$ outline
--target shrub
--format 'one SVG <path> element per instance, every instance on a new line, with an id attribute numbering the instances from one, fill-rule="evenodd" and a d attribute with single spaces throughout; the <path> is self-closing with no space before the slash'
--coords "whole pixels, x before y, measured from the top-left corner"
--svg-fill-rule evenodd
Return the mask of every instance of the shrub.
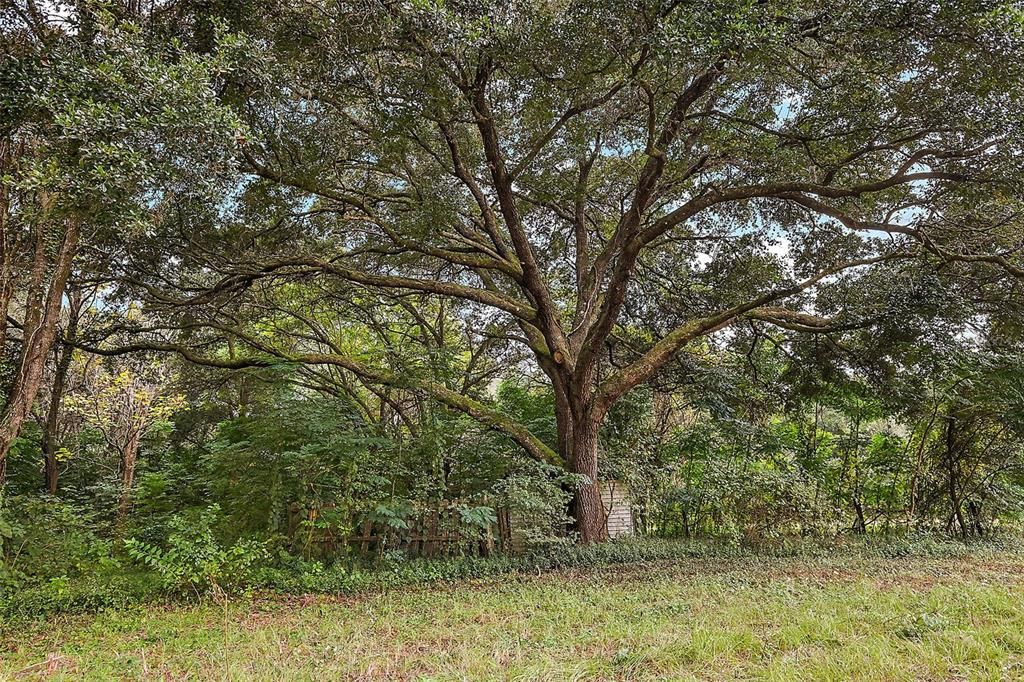
<path id="1" fill-rule="evenodd" d="M 119 568 L 111 543 L 99 535 L 104 527 L 97 515 L 84 508 L 49 497 L 19 497 L 8 498 L 0 510 L 0 597 L 27 586 L 43 584 L 54 579 L 65 578 L 72 579 L 86 575 L 108 573 Z"/>
<path id="2" fill-rule="evenodd" d="M 240 541 L 230 546 L 224 547 L 215 536 L 213 526 L 221 512 L 217 504 L 212 506 L 172 517 L 168 524 L 169 532 L 165 548 L 134 539 L 126 540 L 125 545 L 128 556 L 157 573 L 165 590 L 175 593 L 193 592 L 198 596 L 211 592 L 217 595 L 247 586 L 254 575 L 254 567 L 268 558 L 264 542 Z"/>
<path id="3" fill-rule="evenodd" d="M 155 574 L 148 572 L 121 572 L 107 575 L 94 575 L 71 579 L 64 577 L 55 578 L 41 584 L 23 587 L 0 601 L 0 617 L 6 620 L 43 618 L 60 613 L 65 614 L 92 613 L 108 609 L 124 609 L 151 601 L 160 594 L 161 585 Z"/>

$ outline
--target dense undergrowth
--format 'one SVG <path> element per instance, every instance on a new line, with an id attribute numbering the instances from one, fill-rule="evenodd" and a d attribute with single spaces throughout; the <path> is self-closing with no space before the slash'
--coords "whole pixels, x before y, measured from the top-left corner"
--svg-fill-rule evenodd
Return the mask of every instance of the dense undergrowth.
<path id="1" fill-rule="evenodd" d="M 72 578 L 61 576 L 26 582 L 6 591 L 0 601 L 0 617 L 8 621 L 124 608 L 157 601 L 219 600 L 254 593 L 350 595 L 392 588 L 527 573 L 689 559 L 798 558 L 808 559 L 837 557 L 875 559 L 912 557 L 947 558 L 1024 553 L 1024 547 L 1016 535 L 1006 534 L 967 541 L 934 535 L 843 537 L 824 539 L 787 538 L 753 544 L 731 542 L 718 539 L 671 540 L 638 538 L 588 546 L 561 544 L 520 554 L 499 554 L 485 558 L 472 556 L 427 560 L 408 560 L 397 554 L 384 555 L 371 562 L 336 562 L 329 565 L 280 553 L 277 557 L 262 554 L 263 564 L 257 566 L 237 548 L 219 549 L 212 556 L 209 547 L 194 546 L 173 556 L 153 557 L 132 549 L 140 561 L 108 559 L 91 566 L 91 571 Z"/>

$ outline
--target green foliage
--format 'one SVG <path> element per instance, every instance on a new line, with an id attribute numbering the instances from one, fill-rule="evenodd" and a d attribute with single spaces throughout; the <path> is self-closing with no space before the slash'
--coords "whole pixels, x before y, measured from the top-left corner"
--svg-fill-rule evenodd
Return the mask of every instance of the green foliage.
<path id="1" fill-rule="evenodd" d="M 352 598 L 271 598 L 220 605 L 164 605 L 85 618 L 14 624 L 0 631 L 0 676 L 50 660 L 59 677 L 145 677 L 157 668 L 172 677 L 247 678 L 266 670 L 286 679 L 344 679 L 379 676 L 382 661 L 388 661 L 387 677 L 482 679 L 631 679 L 768 679 L 837 682 L 868 677 L 887 680 L 1014 679 L 1023 662 L 1019 624 L 1024 611 L 1013 577 L 1022 569 L 1019 554 L 987 562 L 985 557 L 896 563 L 837 555 L 832 558 L 685 560 L 642 566 L 472 581 L 437 589 L 406 589 Z M 922 636 L 907 640 L 910 628 Z M 566 627 L 567 623 L 586 623 L 588 627 Z"/>
<path id="2" fill-rule="evenodd" d="M 175 522 L 167 548 L 157 548 L 129 540 L 129 555 L 146 570 L 141 572 L 124 565 L 72 576 L 61 575 L 23 585 L 0 597 L 0 616 L 7 618 L 36 618 L 57 613 L 76 613 L 125 608 L 160 599 L 221 594 L 221 590 L 267 590 L 280 593 L 352 595 L 414 585 L 425 585 L 498 576 L 531 575 L 546 571 L 597 569 L 601 567 L 698 559 L 716 560 L 801 558 L 811 560 L 839 557 L 866 559 L 952 559 L 1020 556 L 1020 540 L 1016 534 L 966 542 L 933 535 L 890 538 L 870 536 L 831 542 L 813 539 L 783 539 L 776 542 L 752 544 L 724 543 L 720 541 L 639 539 L 615 541 L 597 545 L 549 544 L 522 555 L 382 561 L 372 565 L 341 562 L 326 564 L 280 551 L 274 558 L 261 546 L 249 543 L 226 548 L 215 539 L 210 531 L 217 512 L 208 509 L 177 517 L 196 521 L 200 529 L 183 529 L 183 523 Z"/>
<path id="3" fill-rule="evenodd" d="M 461 522 L 476 529 L 481 531 L 485 530 L 492 524 L 497 523 L 497 518 L 493 508 L 485 506 L 472 506 L 462 505 L 457 508 Z"/>
<path id="4" fill-rule="evenodd" d="M 102 10 L 94 16 L 96 49 L 83 51 L 77 41 L 67 38 L 49 47 L 54 53 L 45 62 L 30 98 L 34 112 L 60 133 L 19 180 L 21 187 L 59 191 L 66 207 L 85 204 L 94 215 L 132 231 L 140 232 L 148 221 L 145 209 L 157 197 L 189 185 L 189 191 L 198 194 L 218 188 L 219 175 L 202 173 L 213 165 L 228 166 L 227 154 L 240 124 L 236 117 L 216 100 L 207 83 L 232 67 L 227 52 L 217 55 L 200 55 L 180 50 L 180 44 L 154 45 L 139 25 L 120 21 Z M 194 159 L 199 150 L 210 165 L 184 164 L 183 158 Z"/>
<path id="5" fill-rule="evenodd" d="M 223 545 L 215 536 L 214 526 L 221 516 L 218 504 L 203 509 L 197 509 L 174 517 L 170 520 L 166 546 L 162 547 L 131 539 L 124 541 L 128 556 L 140 564 L 154 571 L 159 577 L 164 588 L 173 593 L 194 592 L 197 596 L 208 593 L 221 594 L 247 586 L 255 567 L 266 558 L 265 544 L 255 541 L 240 541 L 228 546 Z"/>
<path id="6" fill-rule="evenodd" d="M 0 596 L 20 591 L 23 587 L 57 581 L 56 585 L 90 576 L 100 577 L 118 572 L 120 565 L 113 553 L 113 544 L 104 531 L 105 525 L 101 516 L 88 509 L 52 498 L 20 496 L 6 499 L 0 511 Z"/>
<path id="7" fill-rule="evenodd" d="M 757 552 L 803 552 L 807 539 L 860 537 L 865 551 L 901 553 L 957 551 L 916 531 L 987 538 L 1024 521 L 1024 350 L 1020 307 L 1021 13 L 1007 4 L 866 2 L 827 7 L 817 2 L 592 3 L 448 3 L 423 0 L 375 12 L 344 2 L 328 12 L 187 6 L 145 16 L 85 2 L 37 34 L 32 12 L 0 10 L 0 79 L 2 206 L 6 330 L 0 381 L 7 395 L 32 307 L 19 278 L 75 224 L 84 226 L 71 284 L 99 283 L 79 337 L 108 359 L 79 352 L 54 425 L 24 427 L 7 460 L 9 499 L 0 512 L 0 594 L 24 613 L 121 603 L 121 588 L 100 589 L 104 577 L 125 574 L 125 555 L 166 593 L 218 593 L 252 587 L 340 592 L 509 572 Z M 586 462 L 573 454 L 574 429 L 600 416 L 597 478 L 626 483 L 640 533 L 667 540 L 578 547 L 569 511 Z M 45 438 L 61 452 L 59 497 L 38 496 Z M 499 519 L 526 555 L 487 558 Z M 457 527 L 462 534 L 435 562 L 408 559 L 419 550 Z M 55 373 L 47 365 L 34 410 L 41 413 Z M 173 353 L 156 362 L 138 348 Z"/>
<path id="8" fill-rule="evenodd" d="M 138 607 L 159 598 L 164 594 L 160 580 L 153 572 L 132 572 L 121 570 L 120 571 L 86 575 L 74 578 L 58 577 L 43 583 L 22 586 L 18 589 L 0 598 L 0 617 L 11 620 L 26 619 L 37 619 L 60 614 L 94 613 L 106 610 L 123 611 Z"/>
<path id="9" fill-rule="evenodd" d="M 570 522 L 567 512 L 572 493 L 579 481 L 579 477 L 566 473 L 557 467 L 519 457 L 518 463 L 502 478 L 493 484 L 489 492 L 507 508 L 517 521 L 517 528 L 513 530 L 526 547 L 540 547 L 572 541 L 564 531 Z"/>
<path id="10" fill-rule="evenodd" d="M 353 518 L 389 502 L 393 477 L 386 476 L 387 467 L 394 462 L 391 442 L 372 433 L 347 401 L 323 399 L 286 399 L 258 414 L 221 423 L 203 461 L 212 494 L 224 510 L 226 529 L 236 537 L 248 534 L 289 534 L 297 547 L 323 532 L 349 533 Z"/>
<path id="11" fill-rule="evenodd" d="M 339 564 L 329 566 L 288 556 L 281 557 L 277 567 L 264 569 L 257 574 L 256 584 L 277 591 L 299 594 L 308 593 L 349 594 L 415 585 L 483 578 L 490 576 L 576 569 L 592 569 L 609 566 L 675 561 L 684 559 L 791 558 L 809 559 L 840 556 L 868 559 L 917 558 L 955 559 L 970 556 L 1017 555 L 1020 551 L 1017 535 L 965 542 L 932 535 L 920 535 L 906 538 L 863 538 L 829 542 L 818 539 L 786 539 L 779 542 L 751 544 L 725 543 L 720 541 L 643 539 L 619 540 L 595 545 L 556 544 L 539 547 L 523 555 L 402 561 L 369 567 Z"/>

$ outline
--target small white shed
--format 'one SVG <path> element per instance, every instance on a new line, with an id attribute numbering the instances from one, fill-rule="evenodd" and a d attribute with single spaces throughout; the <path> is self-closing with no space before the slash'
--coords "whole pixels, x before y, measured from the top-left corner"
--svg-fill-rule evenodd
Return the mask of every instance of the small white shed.
<path id="1" fill-rule="evenodd" d="M 606 480 L 601 482 L 600 486 L 602 503 L 605 511 L 607 534 L 610 539 L 634 535 L 634 524 L 629 487 L 625 482 L 613 480 Z"/>

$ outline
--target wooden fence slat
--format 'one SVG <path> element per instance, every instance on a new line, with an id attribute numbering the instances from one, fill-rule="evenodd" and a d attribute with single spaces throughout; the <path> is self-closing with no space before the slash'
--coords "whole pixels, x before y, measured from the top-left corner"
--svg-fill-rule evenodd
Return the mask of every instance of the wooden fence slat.
<path id="1" fill-rule="evenodd" d="M 355 514 L 348 525 L 355 531 L 350 534 L 339 534 L 333 527 L 311 530 L 312 535 L 309 539 L 310 550 L 322 557 L 338 551 L 348 552 L 352 551 L 362 556 L 380 554 L 385 547 L 404 552 L 409 558 L 451 556 L 469 554 L 476 556 L 489 556 L 496 551 L 509 551 L 511 547 L 512 524 L 510 510 L 500 505 L 494 508 L 496 521 L 482 528 L 465 524 L 462 519 L 459 500 L 449 500 L 416 507 L 406 519 L 407 527 L 401 530 L 368 520 L 360 521 Z M 298 524 L 293 521 L 299 514 L 289 514 L 289 526 Z"/>

